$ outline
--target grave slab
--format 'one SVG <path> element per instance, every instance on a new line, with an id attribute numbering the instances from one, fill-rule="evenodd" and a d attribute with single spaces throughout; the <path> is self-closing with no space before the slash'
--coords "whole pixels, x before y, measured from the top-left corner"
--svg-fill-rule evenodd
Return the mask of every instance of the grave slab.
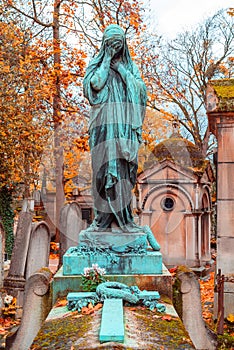
<path id="1" fill-rule="evenodd" d="M 124 306 L 124 319 L 125 327 L 124 342 L 120 343 L 113 341 L 104 343 L 100 343 L 99 334 L 101 323 L 102 310 L 95 311 L 92 315 L 83 315 L 80 313 L 69 312 L 66 306 L 54 307 L 51 311 L 29 350 L 40 348 L 43 344 L 48 349 L 58 349 L 69 350 L 72 348 L 76 350 L 107 349 L 127 349 L 131 350 L 142 349 L 158 349 L 163 348 L 166 350 L 176 349 L 181 350 L 191 350 L 195 348 L 175 310 L 172 304 L 165 304 L 166 308 L 165 314 L 172 317 L 171 321 L 169 322 L 148 309 L 140 307 L 128 307 Z"/>

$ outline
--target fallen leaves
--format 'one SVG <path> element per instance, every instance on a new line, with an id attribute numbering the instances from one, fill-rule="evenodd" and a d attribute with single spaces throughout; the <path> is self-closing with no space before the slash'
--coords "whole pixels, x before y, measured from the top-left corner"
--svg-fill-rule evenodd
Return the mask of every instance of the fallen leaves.
<path id="1" fill-rule="evenodd" d="M 172 319 L 173 318 L 169 315 L 164 315 L 164 317 L 163 315 L 161 319 L 164 320 L 168 321 L 169 323 Z"/>
<path id="2" fill-rule="evenodd" d="M 202 307 L 202 314 L 205 321 L 211 326 L 213 325 L 213 313 L 214 293 L 214 272 L 212 272 L 211 271 L 209 280 L 200 280 L 201 301 Z"/>
<path id="3" fill-rule="evenodd" d="M 14 326 L 18 325 L 19 323 L 20 325 L 20 321 L 19 320 L 15 320 L 10 317 L 6 317 L 8 318 L 0 318 L 0 335 L 1 335 L 5 336 L 4 335 L 8 334 L 9 330 L 10 329 Z"/>
<path id="4" fill-rule="evenodd" d="M 67 300 L 65 299 L 64 299 L 57 301 L 57 303 L 55 305 L 55 307 L 60 307 L 68 305 L 67 304 Z"/>
<path id="5" fill-rule="evenodd" d="M 87 307 L 83 307 L 81 310 L 81 313 L 84 315 L 88 315 L 92 314 L 96 311 L 102 308 L 103 304 L 102 306 L 102 303 L 99 303 L 94 306 L 93 307 L 92 303 L 89 303 Z"/>
<path id="6" fill-rule="evenodd" d="M 178 266 L 177 266 L 170 268 L 169 271 L 172 275 L 173 277 L 176 273 L 178 268 Z"/>
<path id="7" fill-rule="evenodd" d="M 230 323 L 234 323 L 234 315 L 233 314 L 229 314 L 227 317 L 227 319 Z"/>

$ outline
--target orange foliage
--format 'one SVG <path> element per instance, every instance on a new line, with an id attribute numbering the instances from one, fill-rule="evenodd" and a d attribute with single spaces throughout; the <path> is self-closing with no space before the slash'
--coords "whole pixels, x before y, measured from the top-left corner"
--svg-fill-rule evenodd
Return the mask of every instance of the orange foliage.
<path id="1" fill-rule="evenodd" d="M 213 325 L 213 313 L 214 293 L 214 272 L 212 272 L 211 271 L 209 280 L 204 280 L 206 281 L 200 280 L 200 283 L 201 299 L 202 307 L 202 314 L 205 321 L 211 326 Z"/>
<path id="2" fill-rule="evenodd" d="M 0 129 L 0 158 L 1 166 L 0 177 L 2 184 L 11 186 L 17 182 L 24 181 L 28 186 L 35 178 L 35 174 L 39 164 L 45 138 L 48 133 L 48 124 L 46 116 L 47 109 L 46 100 L 49 100 L 49 87 L 48 80 L 43 67 L 37 56 L 35 56 L 35 47 L 25 42 L 25 37 L 18 27 L 11 23 L 7 25 L 1 22 L 0 25 L 1 48 L 0 57 L 0 74 L 1 78 L 0 95 L 0 114 L 1 118 Z"/>

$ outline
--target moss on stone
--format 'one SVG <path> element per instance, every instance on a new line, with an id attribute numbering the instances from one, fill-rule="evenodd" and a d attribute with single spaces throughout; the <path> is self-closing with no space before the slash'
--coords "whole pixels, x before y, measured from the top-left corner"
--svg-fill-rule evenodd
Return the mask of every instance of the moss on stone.
<path id="1" fill-rule="evenodd" d="M 149 158 L 145 165 L 146 169 L 154 165 L 156 161 L 161 162 L 165 160 L 168 160 L 176 164 L 178 164 L 198 174 L 204 172 L 207 166 L 208 162 L 204 158 L 199 148 L 194 144 L 188 140 L 183 138 L 180 135 L 176 136 L 171 135 L 171 137 L 163 141 L 156 145 Z"/>
<path id="2" fill-rule="evenodd" d="M 210 83 L 213 88 L 215 91 L 218 97 L 223 98 L 234 98 L 234 79 L 223 79 L 221 80 L 212 80 Z"/>
<path id="3" fill-rule="evenodd" d="M 218 98 L 218 104 L 216 110 L 217 111 L 229 112 L 234 110 L 234 79 L 224 79 L 220 80 L 211 80 L 210 84 L 214 90 L 215 93 Z"/>
<path id="4" fill-rule="evenodd" d="M 73 315 L 68 317 L 50 320 L 45 323 L 43 327 L 35 339 L 30 349 L 39 350 L 53 349 L 54 350 L 59 349 L 70 350 L 73 344 L 73 342 L 80 338 L 84 337 L 89 328 L 89 325 L 92 319 L 92 316 L 88 316 L 77 318 L 76 319 Z"/>
<path id="5" fill-rule="evenodd" d="M 147 309 L 137 309 L 135 313 L 136 317 L 141 325 L 142 329 L 147 335 L 147 337 L 155 337 L 155 333 L 157 336 L 158 342 L 162 348 L 165 347 L 165 349 L 194 349 L 191 341 L 180 319 L 178 318 L 172 318 L 170 321 L 163 319 L 162 314 L 155 312 L 153 316 L 151 311 Z M 151 349 L 156 349 L 153 345 Z M 156 315 L 157 317 L 152 317 Z"/>
<path id="6" fill-rule="evenodd" d="M 223 349 L 228 350 L 228 349 L 233 350 L 234 342 L 234 337 L 228 334 L 224 334 L 222 335 L 218 335 L 218 344 L 217 349 L 223 350 L 225 350 Z"/>

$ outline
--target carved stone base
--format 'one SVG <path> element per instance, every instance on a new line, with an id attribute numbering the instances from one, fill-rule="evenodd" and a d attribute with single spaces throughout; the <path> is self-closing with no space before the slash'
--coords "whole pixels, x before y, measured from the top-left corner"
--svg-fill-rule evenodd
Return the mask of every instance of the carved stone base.
<path id="1" fill-rule="evenodd" d="M 146 232 L 135 232 L 131 233 L 127 232 L 119 232 L 114 230 L 110 231 L 90 231 L 82 230 L 79 235 L 79 245 L 85 245 L 88 247 L 97 249 L 102 250 L 109 249 L 115 252 L 126 252 L 133 251 L 137 252 L 139 250 L 146 250 L 148 245 Z"/>
<path id="2" fill-rule="evenodd" d="M 17 304 L 18 306 L 22 306 L 23 305 L 23 301 L 25 284 L 25 279 L 23 276 L 9 275 L 8 275 L 4 282 L 4 287 L 8 294 L 11 295 L 17 299 Z"/>

